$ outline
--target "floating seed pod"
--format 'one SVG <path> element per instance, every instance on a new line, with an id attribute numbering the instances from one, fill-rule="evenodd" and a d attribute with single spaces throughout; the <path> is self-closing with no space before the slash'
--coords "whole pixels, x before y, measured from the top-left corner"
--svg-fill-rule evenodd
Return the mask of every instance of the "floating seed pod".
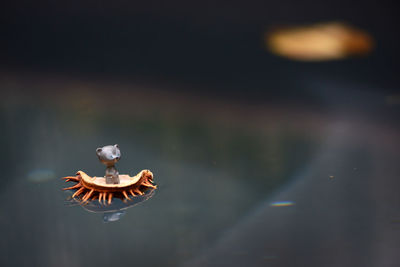
<path id="1" fill-rule="evenodd" d="M 76 184 L 70 187 L 65 188 L 62 190 L 76 190 L 71 197 L 82 202 L 85 202 L 93 200 L 98 200 L 99 203 L 106 205 L 110 205 L 114 197 L 124 200 L 130 200 L 135 197 L 143 195 L 150 189 L 156 189 L 157 187 L 153 182 L 153 173 L 148 170 L 143 170 L 136 175 L 132 177 L 128 175 L 119 175 L 119 184 L 108 184 L 105 177 L 91 177 L 81 170 L 77 172 L 76 176 L 68 176 L 61 179 L 66 179 L 66 182 L 75 182 Z"/>

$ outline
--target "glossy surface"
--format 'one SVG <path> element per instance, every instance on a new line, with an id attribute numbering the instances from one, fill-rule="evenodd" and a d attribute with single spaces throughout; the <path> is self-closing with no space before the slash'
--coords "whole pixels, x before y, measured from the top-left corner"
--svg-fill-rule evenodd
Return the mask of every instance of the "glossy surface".
<path id="1" fill-rule="evenodd" d="M 155 84 L 150 89 L 134 83 L 92 82 L 67 78 L 28 80 L 19 76 L 2 76 L 1 87 L 9 90 L 1 97 L 2 161 L 5 165 L 0 192 L 1 266 L 182 266 L 316 266 L 388 266 L 398 261 L 397 245 L 400 237 L 399 170 L 399 134 L 396 116 L 399 106 L 385 103 L 386 95 L 381 91 L 359 90 L 327 80 L 307 84 L 312 96 L 319 101 L 318 105 L 306 105 L 294 97 L 287 97 L 274 103 L 253 103 L 241 98 L 219 98 L 204 94 L 177 92 Z M 93 153 L 98 144 L 117 143 L 123 148 L 124 160 L 119 162 L 119 171 L 133 175 L 143 168 L 151 169 L 159 187 L 152 198 L 122 212 L 118 209 L 93 213 L 79 206 L 65 205 L 71 193 L 60 190 L 66 185 L 59 179 L 81 169 L 93 175 L 102 175 L 104 170 Z M 97 109 L 109 100 L 108 88 L 113 88 L 113 96 L 120 103 L 111 109 Z M 51 90 L 62 85 L 65 90 Z M 336 91 L 326 90 L 329 86 Z"/>

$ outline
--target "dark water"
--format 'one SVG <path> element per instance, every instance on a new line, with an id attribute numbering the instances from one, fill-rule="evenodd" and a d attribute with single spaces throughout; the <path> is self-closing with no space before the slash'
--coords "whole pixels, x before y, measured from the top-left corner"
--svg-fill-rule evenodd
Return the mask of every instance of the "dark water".
<path id="1" fill-rule="evenodd" d="M 399 165 L 398 96 L 389 96 L 383 92 L 327 81 L 303 83 L 318 105 L 299 103 L 293 98 L 264 104 L 244 98 L 226 99 L 199 93 L 182 93 L 159 86 L 128 82 L 122 83 L 53 77 L 36 79 L 4 74 L 1 81 L 2 95 L 0 105 L 2 184 L 0 191 L 0 266 L 398 266 L 400 227 Z M 90 212 L 82 207 L 67 205 L 70 193 L 61 190 L 65 185 L 61 178 L 82 170 L 91 175 L 103 175 L 104 169 L 95 156 L 96 147 L 115 143 L 120 144 L 122 155 L 118 168 L 121 173 L 135 174 L 142 169 L 150 169 L 159 187 L 151 198 L 116 215 Z"/>

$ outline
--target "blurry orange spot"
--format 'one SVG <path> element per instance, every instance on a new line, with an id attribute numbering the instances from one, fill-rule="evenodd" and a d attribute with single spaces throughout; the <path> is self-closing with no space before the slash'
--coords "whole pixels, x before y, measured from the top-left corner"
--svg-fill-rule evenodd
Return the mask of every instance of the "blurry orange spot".
<path id="1" fill-rule="evenodd" d="M 314 61 L 330 60 L 344 58 L 351 55 L 364 55 L 369 53 L 373 47 L 373 39 L 368 33 L 345 24 L 337 22 L 330 22 L 306 26 L 288 27 L 276 29 L 265 34 L 266 45 L 272 53 L 295 60 Z"/>

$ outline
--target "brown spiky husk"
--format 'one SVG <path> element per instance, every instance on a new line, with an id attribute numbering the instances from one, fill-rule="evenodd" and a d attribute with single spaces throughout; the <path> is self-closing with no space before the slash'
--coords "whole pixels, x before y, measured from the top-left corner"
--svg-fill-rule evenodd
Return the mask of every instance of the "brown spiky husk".
<path id="1" fill-rule="evenodd" d="M 131 198 L 139 195 L 143 195 L 145 191 L 151 188 L 156 190 L 157 186 L 153 184 L 153 175 L 151 171 L 147 170 L 143 170 L 133 177 L 126 175 L 119 175 L 125 178 L 125 182 L 117 185 L 109 185 L 102 182 L 103 177 L 91 177 L 82 171 L 77 172 L 76 176 L 69 176 L 62 178 L 67 182 L 75 182 L 75 185 L 62 189 L 65 190 L 76 190 L 72 196 L 74 198 L 82 202 L 86 202 L 98 199 L 99 203 L 104 204 L 111 204 L 113 198 L 116 197 L 125 200 L 131 200 Z"/>

